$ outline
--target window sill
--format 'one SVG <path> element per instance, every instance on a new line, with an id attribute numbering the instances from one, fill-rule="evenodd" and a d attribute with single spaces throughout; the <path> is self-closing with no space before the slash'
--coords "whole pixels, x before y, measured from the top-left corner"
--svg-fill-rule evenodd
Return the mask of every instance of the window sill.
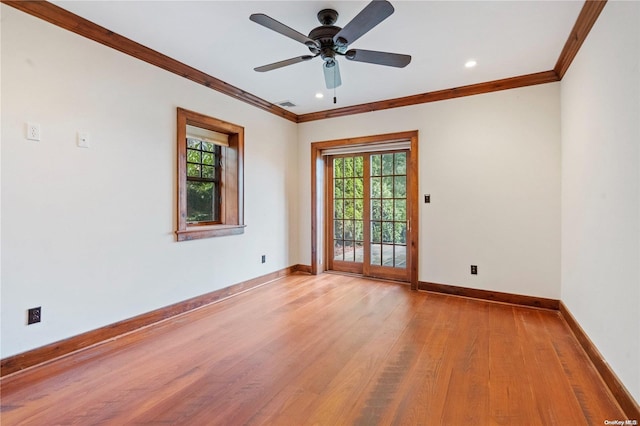
<path id="1" fill-rule="evenodd" d="M 206 225 L 202 226 L 195 226 L 189 227 L 185 230 L 176 231 L 177 241 L 187 241 L 191 240 L 215 237 L 233 235 L 243 234 L 246 225 Z"/>

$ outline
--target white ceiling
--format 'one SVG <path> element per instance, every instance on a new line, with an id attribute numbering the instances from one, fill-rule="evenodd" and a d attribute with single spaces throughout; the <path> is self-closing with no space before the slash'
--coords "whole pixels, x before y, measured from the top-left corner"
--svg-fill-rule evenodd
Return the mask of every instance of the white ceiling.
<path id="1" fill-rule="evenodd" d="M 320 9 L 333 8 L 340 14 L 336 25 L 342 27 L 367 5 L 369 1 L 58 1 L 54 3 L 91 21 L 273 103 L 289 100 L 298 106 L 287 109 L 297 114 L 301 114 L 451 88 L 548 70 L 553 68 L 583 5 L 582 1 L 392 1 L 396 12 L 349 47 L 412 54 L 412 62 L 405 68 L 400 69 L 339 59 L 343 85 L 336 90 L 338 104 L 333 104 L 333 93 L 325 88 L 320 58 L 264 73 L 253 72 L 254 67 L 310 53 L 305 46 L 250 21 L 249 14 L 264 13 L 304 34 L 319 25 L 316 15 Z M 473 58 L 479 64 L 473 69 L 464 68 L 464 63 Z M 325 93 L 323 99 L 314 98 L 317 92 Z"/>

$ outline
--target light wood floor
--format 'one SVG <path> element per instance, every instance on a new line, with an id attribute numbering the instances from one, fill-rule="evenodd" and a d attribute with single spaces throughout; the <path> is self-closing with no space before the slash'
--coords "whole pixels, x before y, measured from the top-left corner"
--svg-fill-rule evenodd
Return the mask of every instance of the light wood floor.
<path id="1" fill-rule="evenodd" d="M 295 275 L 52 363 L 9 376 L 2 380 L 1 425 L 101 424 L 282 425 L 484 425 L 491 424 L 520 425 L 602 425 L 606 419 L 626 419 L 557 312 L 480 301 L 450 296 L 410 291 L 406 286 L 331 274 L 317 276 Z"/>

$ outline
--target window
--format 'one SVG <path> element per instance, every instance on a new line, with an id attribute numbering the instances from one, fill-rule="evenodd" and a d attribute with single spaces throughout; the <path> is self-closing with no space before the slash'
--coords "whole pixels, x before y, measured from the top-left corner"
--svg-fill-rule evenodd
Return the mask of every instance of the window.
<path id="1" fill-rule="evenodd" d="M 244 232 L 243 213 L 243 143 L 244 129 L 240 126 L 180 108 L 177 109 L 178 192 L 178 228 L 176 232 L 178 241 L 197 239 L 228 235 L 240 234 Z"/>

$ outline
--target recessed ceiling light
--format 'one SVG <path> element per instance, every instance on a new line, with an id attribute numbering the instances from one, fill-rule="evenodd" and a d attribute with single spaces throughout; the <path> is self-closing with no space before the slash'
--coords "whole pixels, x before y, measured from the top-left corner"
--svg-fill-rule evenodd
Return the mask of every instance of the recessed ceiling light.
<path id="1" fill-rule="evenodd" d="M 474 60 L 470 60 L 466 62 L 465 65 L 466 68 L 472 68 L 476 66 L 477 64 L 478 63 Z"/>
<path id="2" fill-rule="evenodd" d="M 320 92 L 319 92 L 315 94 L 315 97 L 319 99 L 322 99 L 324 96 L 324 94 Z"/>

